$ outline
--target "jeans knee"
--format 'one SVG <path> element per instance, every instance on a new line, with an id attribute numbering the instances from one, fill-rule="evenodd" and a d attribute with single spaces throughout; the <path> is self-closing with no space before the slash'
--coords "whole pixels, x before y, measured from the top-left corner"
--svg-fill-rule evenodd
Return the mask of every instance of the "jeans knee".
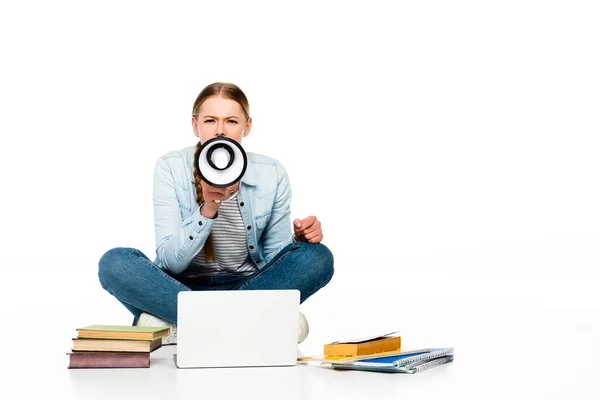
<path id="1" fill-rule="evenodd" d="M 333 277 L 334 273 L 334 257 L 332 253 L 329 248 L 328 249 L 325 245 L 321 245 L 322 247 L 323 256 L 324 262 L 324 267 L 325 272 L 329 278 L 329 280 Z"/>
<path id="2" fill-rule="evenodd" d="M 318 271 L 314 271 L 321 277 L 321 280 L 327 282 L 333 277 L 334 273 L 334 257 L 332 253 L 329 248 L 322 244 L 309 244 L 310 248 L 313 253 L 313 264 L 316 270 Z"/>
<path id="3" fill-rule="evenodd" d="M 126 248 L 114 248 L 107 251 L 101 258 L 98 265 L 98 276 L 102 287 L 106 289 L 114 280 L 119 279 L 118 277 L 124 261 L 127 257 L 131 257 L 132 249 Z"/>

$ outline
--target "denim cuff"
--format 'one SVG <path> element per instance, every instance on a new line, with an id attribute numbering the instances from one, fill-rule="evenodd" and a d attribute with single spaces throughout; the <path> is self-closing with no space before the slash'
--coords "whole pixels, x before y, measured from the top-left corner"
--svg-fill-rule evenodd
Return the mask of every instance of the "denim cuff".
<path id="1" fill-rule="evenodd" d="M 200 206 L 198 211 L 201 217 L 205 219 L 206 220 L 214 220 L 218 218 L 218 210 L 216 213 L 214 217 L 213 218 L 209 218 L 205 217 L 201 214 L 201 210 L 205 203 L 204 201 Z"/>

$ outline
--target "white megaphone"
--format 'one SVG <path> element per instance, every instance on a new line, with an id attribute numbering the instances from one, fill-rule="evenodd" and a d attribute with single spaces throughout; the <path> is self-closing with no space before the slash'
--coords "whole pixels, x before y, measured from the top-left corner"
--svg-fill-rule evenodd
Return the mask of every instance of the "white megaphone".
<path id="1" fill-rule="evenodd" d="M 222 136 L 218 136 L 203 143 L 195 159 L 195 168 L 201 179 L 211 186 L 219 188 L 223 188 L 231 186 L 238 182 L 244 175 L 247 165 L 247 157 L 245 152 L 239 143 L 232 139 Z"/>

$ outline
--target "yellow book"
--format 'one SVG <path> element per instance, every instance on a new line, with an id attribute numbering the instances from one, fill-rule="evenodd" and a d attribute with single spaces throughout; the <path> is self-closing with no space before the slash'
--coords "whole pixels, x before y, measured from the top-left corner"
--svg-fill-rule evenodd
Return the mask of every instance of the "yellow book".
<path id="1" fill-rule="evenodd" d="M 90 338 L 113 339 L 149 340 L 160 338 L 170 335 L 170 327 L 153 327 L 135 326 L 113 325 L 91 325 L 81 328 L 77 328 L 78 338 Z"/>
<path id="2" fill-rule="evenodd" d="M 365 338 L 341 341 L 330 343 L 324 345 L 323 355 L 329 357 L 348 357 L 364 355 L 389 351 L 398 351 L 401 347 L 401 336 L 393 336 L 397 331 L 389 334 Z"/>
<path id="3" fill-rule="evenodd" d="M 400 350 L 376 353 L 365 355 L 348 357 L 336 356 L 329 356 L 319 355 L 298 357 L 297 362 L 320 362 L 324 364 L 349 364 L 357 361 L 375 358 L 415 354 L 430 352 L 431 348 L 421 348 L 423 349 L 418 349 L 402 351 Z"/>
<path id="4" fill-rule="evenodd" d="M 151 352 L 161 347 L 162 339 L 146 340 L 116 339 L 102 339 L 80 338 L 73 338 L 72 351 L 90 351 L 113 352 Z"/>

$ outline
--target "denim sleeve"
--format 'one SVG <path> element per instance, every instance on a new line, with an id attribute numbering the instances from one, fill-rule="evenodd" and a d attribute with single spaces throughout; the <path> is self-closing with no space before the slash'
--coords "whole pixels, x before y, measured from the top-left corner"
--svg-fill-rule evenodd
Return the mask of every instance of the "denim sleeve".
<path id="1" fill-rule="evenodd" d="M 155 167 L 153 193 L 155 228 L 156 251 L 160 266 L 175 274 L 180 273 L 186 269 L 196 254 L 200 252 L 216 220 L 203 217 L 197 208 L 189 217 L 183 219 L 175 187 L 172 171 L 169 164 L 164 159 L 159 159 Z"/>
<path id="2" fill-rule="evenodd" d="M 281 164 L 278 164 L 277 169 L 278 180 L 275 198 L 269 221 L 262 236 L 263 240 L 263 252 L 266 261 L 270 260 L 292 241 L 291 224 L 291 211 L 290 209 L 292 197 L 291 189 L 287 172 Z"/>

